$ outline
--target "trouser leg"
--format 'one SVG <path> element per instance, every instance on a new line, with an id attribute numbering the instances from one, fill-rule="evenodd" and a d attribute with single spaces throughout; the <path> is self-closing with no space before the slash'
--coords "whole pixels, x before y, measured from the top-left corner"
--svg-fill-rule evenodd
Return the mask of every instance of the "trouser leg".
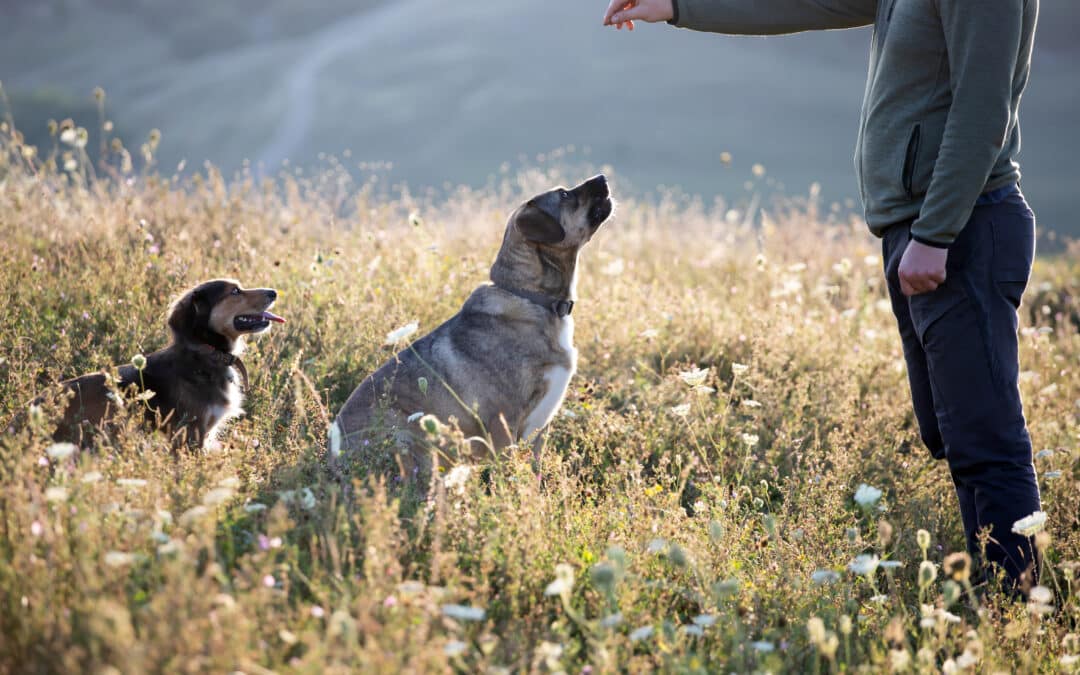
<path id="1" fill-rule="evenodd" d="M 901 224 L 889 230 L 883 240 L 883 259 L 888 290 L 893 312 L 896 319 L 901 340 L 914 412 L 919 429 L 921 439 L 935 459 L 945 459 L 945 445 L 938 422 L 939 407 L 944 408 L 937 402 L 929 369 L 920 336 L 912 319 L 908 299 L 900 289 L 898 270 L 900 259 L 909 240 L 909 225 Z M 970 553 L 974 556 L 978 553 L 972 542 L 976 541 L 978 522 L 972 490 L 954 480 L 954 485 L 958 498 L 963 526 Z"/>
<path id="2" fill-rule="evenodd" d="M 1018 387 L 1016 311 L 1030 268 L 1030 252 L 1033 246 L 1033 221 L 1020 196 L 1021 209 L 1016 203 L 977 209 L 949 254 L 948 280 L 936 291 L 907 298 L 900 295 L 896 268 L 907 244 L 905 232 L 894 233 L 887 269 L 891 296 L 905 348 L 913 401 L 924 441 L 937 457 L 942 447 L 957 491 L 969 550 L 978 550 L 978 531 L 989 531 L 985 559 L 1002 567 L 1014 581 L 1035 561 L 1031 539 L 1012 532 L 1012 523 L 1040 508 L 1039 495 Z M 927 420 L 925 400 L 929 388 L 935 420 Z"/>

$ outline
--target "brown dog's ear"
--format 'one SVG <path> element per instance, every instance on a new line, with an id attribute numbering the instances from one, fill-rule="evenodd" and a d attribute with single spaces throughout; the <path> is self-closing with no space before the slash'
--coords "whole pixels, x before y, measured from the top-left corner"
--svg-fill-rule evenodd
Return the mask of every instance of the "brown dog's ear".
<path id="1" fill-rule="evenodd" d="M 543 210 L 530 202 L 521 207 L 515 215 L 514 225 L 525 238 L 531 242 L 548 244 L 560 242 L 566 237 L 565 231 L 557 220 Z"/>
<path id="2" fill-rule="evenodd" d="M 200 291 L 196 289 L 182 296 L 171 305 L 169 312 L 168 325 L 177 337 L 194 336 L 201 322 L 204 323 L 210 307 Z"/>

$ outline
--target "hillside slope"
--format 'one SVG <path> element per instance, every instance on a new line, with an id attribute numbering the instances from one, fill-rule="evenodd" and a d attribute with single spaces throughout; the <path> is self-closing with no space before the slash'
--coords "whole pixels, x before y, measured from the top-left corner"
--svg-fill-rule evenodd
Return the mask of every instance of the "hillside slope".
<path id="1" fill-rule="evenodd" d="M 481 183 L 503 164 L 571 145 L 597 162 L 615 165 L 641 188 L 676 184 L 693 193 L 740 195 L 752 164 L 760 162 L 789 192 L 803 192 L 812 181 L 822 182 L 827 199 L 855 196 L 851 159 L 869 36 L 866 30 L 771 39 L 723 38 L 658 27 L 642 27 L 631 36 L 600 27 L 601 3 L 443 2 L 432 0 L 350 3 L 320 0 L 298 12 L 294 3 L 195 3 L 183 9 L 135 0 L 58 1 L 6 16 L 0 30 L 0 80 L 14 93 L 48 89 L 83 98 L 97 84 L 108 90 L 112 114 L 132 137 L 158 126 L 166 133 L 161 158 L 168 166 L 186 158 L 190 167 L 208 160 L 232 170 L 247 158 L 273 169 L 284 159 L 309 164 L 322 152 L 340 154 L 348 147 L 354 160 L 393 162 L 391 177 L 420 185 Z M 1025 189 L 1046 225 L 1080 233 L 1070 206 L 1080 172 L 1071 158 L 1080 155 L 1080 137 L 1071 121 L 1080 106 L 1080 89 L 1074 85 L 1078 50 L 1072 40 L 1080 13 L 1068 3 L 1046 1 L 1032 86 L 1023 106 Z M 722 151 L 734 153 L 734 169 L 724 171 L 717 160 Z"/>

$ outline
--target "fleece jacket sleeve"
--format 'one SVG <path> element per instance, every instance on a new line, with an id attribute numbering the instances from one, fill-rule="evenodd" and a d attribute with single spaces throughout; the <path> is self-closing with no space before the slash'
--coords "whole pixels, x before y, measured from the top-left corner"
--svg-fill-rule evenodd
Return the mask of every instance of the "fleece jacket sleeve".
<path id="1" fill-rule="evenodd" d="M 973 2 L 969 0 L 937 0 L 946 42 L 952 99 L 941 144 L 921 211 L 911 228 L 913 238 L 925 244 L 945 248 L 953 242 L 968 220 L 1006 141 L 1009 130 L 1015 121 L 1011 119 L 1012 90 L 1022 33 L 1024 0 L 994 0 L 990 2 Z"/>
<path id="2" fill-rule="evenodd" d="M 813 30 L 838 29 L 868 25 L 874 22 L 878 0 L 672 0 L 674 17 L 671 23 L 680 27 L 702 31 L 744 35 L 778 35 Z"/>

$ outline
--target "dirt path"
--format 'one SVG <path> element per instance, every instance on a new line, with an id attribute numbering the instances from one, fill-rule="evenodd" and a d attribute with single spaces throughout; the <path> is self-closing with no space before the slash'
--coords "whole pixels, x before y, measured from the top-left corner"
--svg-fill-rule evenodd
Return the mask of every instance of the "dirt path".
<path id="1" fill-rule="evenodd" d="M 303 44 L 315 46 L 313 50 L 304 53 L 282 77 L 279 88 L 285 92 L 287 103 L 280 122 L 272 133 L 268 142 L 256 155 L 256 166 L 261 165 L 264 170 L 272 170 L 302 146 L 309 133 L 315 116 L 316 104 L 315 100 L 318 77 L 322 70 L 344 55 L 363 48 L 370 40 L 398 29 L 398 25 L 425 15 L 423 6 L 435 4 L 429 0 L 399 0 L 376 9 L 353 15 L 305 39 Z M 378 63 L 366 62 L 357 67 L 378 67 Z"/>

